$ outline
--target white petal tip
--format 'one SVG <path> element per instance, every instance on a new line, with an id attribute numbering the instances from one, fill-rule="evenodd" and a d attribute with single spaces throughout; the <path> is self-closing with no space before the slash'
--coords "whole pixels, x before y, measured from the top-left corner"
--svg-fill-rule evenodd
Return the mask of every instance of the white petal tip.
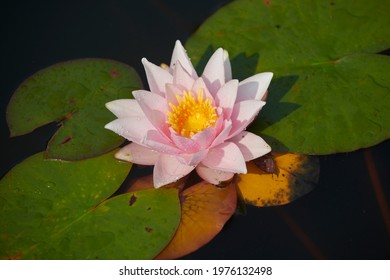
<path id="1" fill-rule="evenodd" d="M 224 59 L 225 60 L 229 58 L 229 55 L 227 50 L 223 49 L 223 53 Z"/>
<path id="2" fill-rule="evenodd" d="M 178 46 L 183 48 L 184 50 L 184 48 L 180 40 L 176 40 L 175 42 L 175 46 Z"/>
<path id="3" fill-rule="evenodd" d="M 107 124 L 103 127 L 106 129 L 107 129 L 111 130 L 111 126 L 110 123 Z"/>
<path id="4" fill-rule="evenodd" d="M 110 102 L 105 103 L 105 107 L 109 110 L 112 111 L 110 109 L 112 106 L 112 101 Z"/>
<path id="5" fill-rule="evenodd" d="M 115 154 L 115 158 L 119 159 L 120 160 L 131 162 L 133 161 L 133 158 L 130 152 L 124 152 L 120 150 L 121 151 L 119 151 Z"/>

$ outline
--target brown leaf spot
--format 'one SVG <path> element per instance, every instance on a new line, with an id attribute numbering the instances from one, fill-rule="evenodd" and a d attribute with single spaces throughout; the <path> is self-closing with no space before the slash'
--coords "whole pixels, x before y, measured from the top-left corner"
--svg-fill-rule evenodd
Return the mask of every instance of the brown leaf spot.
<path id="1" fill-rule="evenodd" d="M 270 174 L 273 173 L 275 173 L 275 163 L 272 157 L 267 155 L 262 157 L 261 157 L 254 160 L 254 162 L 256 165 L 258 167 L 263 171 Z"/>
<path id="2" fill-rule="evenodd" d="M 224 32 L 218 31 L 216 34 L 217 37 L 222 37 L 226 34 Z"/>
<path id="3" fill-rule="evenodd" d="M 22 259 L 23 255 L 24 255 L 23 252 L 20 252 L 14 255 L 9 257 L 8 259 L 11 260 L 18 260 Z"/>
<path id="4" fill-rule="evenodd" d="M 149 227 L 145 227 L 145 231 L 149 233 L 150 233 L 154 230 L 153 229 Z"/>
<path id="5" fill-rule="evenodd" d="M 119 73 L 116 69 L 112 69 L 110 73 L 110 76 L 114 78 L 118 76 L 119 74 Z"/>
<path id="6" fill-rule="evenodd" d="M 63 120 L 65 120 L 73 118 L 73 114 L 70 112 L 71 113 L 67 113 L 63 118 Z"/>
<path id="7" fill-rule="evenodd" d="M 131 206 L 136 202 L 137 198 L 134 194 L 130 197 L 129 204 L 129 206 Z"/>
<path id="8" fill-rule="evenodd" d="M 72 137 L 70 136 L 66 137 L 61 143 L 61 144 L 65 144 L 72 140 Z"/>
<path id="9" fill-rule="evenodd" d="M 265 7 L 266 6 L 270 6 L 272 1 L 270 0 L 264 0 Z"/>

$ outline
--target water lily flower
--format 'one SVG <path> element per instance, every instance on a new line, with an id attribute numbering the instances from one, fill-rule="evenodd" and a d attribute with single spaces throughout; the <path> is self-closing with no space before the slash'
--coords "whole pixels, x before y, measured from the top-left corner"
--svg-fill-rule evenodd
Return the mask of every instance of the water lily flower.
<path id="1" fill-rule="evenodd" d="M 104 126 L 132 142 L 117 152 L 116 158 L 142 165 L 154 165 L 153 175 L 154 185 L 157 188 L 180 179 L 195 169 L 201 178 L 213 184 L 217 184 L 230 179 L 237 173 L 247 173 L 246 162 L 269 153 L 271 148 L 260 136 L 244 130 L 254 119 L 265 104 L 265 97 L 273 74 L 269 72 L 256 74 L 240 82 L 232 77 L 231 67 L 227 51 L 220 48 L 216 50 L 207 63 L 202 75 L 198 76 L 185 50 L 180 41 L 176 41 L 169 67 L 160 67 L 143 58 L 142 60 L 150 90 L 137 90 L 132 93 L 135 99 L 127 99 L 115 100 L 105 105 L 118 118 Z"/>

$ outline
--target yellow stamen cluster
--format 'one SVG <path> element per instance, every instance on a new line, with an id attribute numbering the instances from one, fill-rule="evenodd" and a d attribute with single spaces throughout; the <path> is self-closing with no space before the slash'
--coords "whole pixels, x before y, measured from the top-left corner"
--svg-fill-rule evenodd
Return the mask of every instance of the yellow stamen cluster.
<path id="1" fill-rule="evenodd" d="M 176 105 L 169 103 L 171 110 L 167 112 L 167 123 L 179 134 L 185 137 L 190 138 L 195 134 L 202 131 L 207 128 L 214 126 L 218 118 L 215 107 L 211 105 L 211 100 L 208 98 L 204 98 L 202 90 L 200 88 L 195 99 L 191 91 L 184 91 L 182 96 L 175 95 L 179 105 Z"/>

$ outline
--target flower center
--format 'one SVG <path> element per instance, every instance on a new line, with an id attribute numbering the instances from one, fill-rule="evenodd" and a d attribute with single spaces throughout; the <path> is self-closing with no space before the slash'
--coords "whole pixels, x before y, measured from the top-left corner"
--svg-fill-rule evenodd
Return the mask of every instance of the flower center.
<path id="1" fill-rule="evenodd" d="M 215 125 L 216 121 L 218 118 L 215 107 L 211 105 L 211 100 L 208 98 L 204 99 L 203 92 L 200 88 L 195 99 L 191 91 L 184 91 L 183 96 L 175 95 L 178 102 L 178 105 L 169 104 L 171 111 L 166 112 L 168 117 L 167 122 L 177 133 L 185 137 L 190 138 L 195 134 L 202 131 L 207 128 Z"/>

